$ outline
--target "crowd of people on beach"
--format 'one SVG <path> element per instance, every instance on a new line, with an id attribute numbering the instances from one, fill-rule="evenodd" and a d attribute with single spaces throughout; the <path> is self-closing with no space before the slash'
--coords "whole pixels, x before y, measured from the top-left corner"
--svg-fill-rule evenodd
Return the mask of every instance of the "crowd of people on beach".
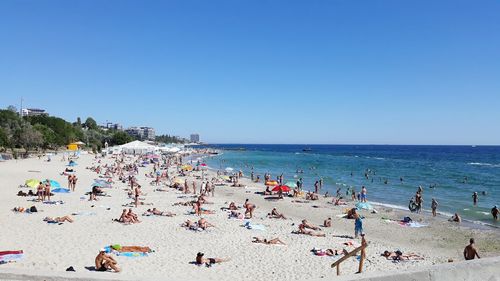
<path id="1" fill-rule="evenodd" d="M 105 188 L 122 185 L 129 201 L 124 203 L 122 213 L 113 221 L 127 226 L 144 222 L 135 211 L 143 207 L 148 208 L 142 214 L 142 218 L 155 216 L 170 218 L 178 215 L 166 210 L 162 211 L 147 201 L 147 189 L 156 192 L 176 192 L 180 198 L 189 198 L 172 204 L 172 205 L 186 207 L 187 219 L 179 226 L 189 231 L 212 231 L 209 229 L 221 230 L 205 217 L 227 211 L 228 219 L 249 220 L 246 226 L 250 229 L 260 227 L 250 223 L 256 216 L 257 205 L 249 197 L 239 205 L 233 202 L 220 208 L 220 212 L 210 207 L 215 205 L 209 198 L 215 198 L 215 189 L 224 186 L 232 188 L 244 187 L 240 180 L 245 176 L 242 171 L 233 172 L 232 170 L 218 171 L 216 176 L 210 177 L 200 160 L 191 161 L 186 165 L 184 157 L 177 155 L 164 156 L 156 158 L 149 158 L 145 155 L 132 156 L 120 154 L 106 157 L 95 156 L 93 165 L 85 168 L 96 175 L 96 181 L 88 193 L 90 201 L 104 200 L 106 195 Z M 260 183 L 260 176 L 251 171 L 250 182 L 267 185 L 265 191 L 258 193 L 264 196 L 277 195 L 271 199 L 283 200 L 288 197 L 294 203 L 302 203 L 331 197 L 327 191 L 323 196 L 319 195 L 324 187 L 323 177 L 313 182 L 312 191 L 306 191 L 302 177 L 297 179 L 294 186 L 285 188 L 285 178 L 282 173 L 274 178 L 269 172 L 263 175 L 264 182 Z M 337 189 L 335 196 L 327 200 L 336 207 L 357 203 L 368 205 L 368 188 L 362 185 L 358 193 L 353 186 L 348 188 L 343 196 L 341 187 Z M 289 229 L 294 234 L 321 238 L 329 235 L 328 229 L 333 228 L 334 220 L 328 216 L 320 227 L 304 219 L 295 227 Z M 357 207 L 349 207 L 344 210 L 344 218 L 353 221 L 353 239 L 366 238 L 361 209 Z M 121 268 L 108 250 L 103 247 L 95 258 L 95 270 L 120 272 Z M 44 202 L 51 202 L 51 180 L 40 181 L 36 188 L 37 201 Z M 415 253 L 406 253 L 396 250 L 380 253 L 385 259 L 400 260 L 422 260 L 422 256 Z M 231 261 L 227 258 L 206 258 L 203 252 L 197 252 L 194 264 L 210 267 L 216 264 Z M 419 187 L 409 207 L 414 212 L 421 213 L 423 208 L 423 188 Z M 251 243 L 269 245 L 288 245 L 279 237 L 269 239 L 262 237 L 253 237 Z M 350 254 L 347 248 L 341 249 L 313 249 L 314 254 L 333 256 Z M 68 187 L 71 192 L 75 192 L 78 179 L 74 170 L 66 168 L 62 174 L 67 175 Z M 45 222 L 58 224 L 75 222 L 74 218 L 69 215 L 55 217 L 44 217 Z M 474 238 L 464 250 L 464 258 L 468 260 L 480 257 L 474 245 Z M 264 217 L 271 219 L 287 221 L 293 219 L 274 208 Z M 436 216 L 439 203 L 432 197 L 431 205 L 432 215 Z M 491 211 L 494 219 L 498 220 L 499 209 L 496 205 Z M 144 177 L 150 180 L 149 185 L 144 186 L 140 184 L 145 169 Z M 450 221 L 461 222 L 461 216 L 457 212 Z M 364 176 L 368 179 L 376 172 L 368 169 Z M 16 207 L 13 211 L 24 212 L 31 208 Z M 473 205 L 478 203 L 478 195 L 476 191 L 473 195 Z M 138 249 L 130 247 L 131 252 Z M 303 173 L 303 169 L 297 171 Z M 402 176 L 400 182 L 404 181 Z"/>

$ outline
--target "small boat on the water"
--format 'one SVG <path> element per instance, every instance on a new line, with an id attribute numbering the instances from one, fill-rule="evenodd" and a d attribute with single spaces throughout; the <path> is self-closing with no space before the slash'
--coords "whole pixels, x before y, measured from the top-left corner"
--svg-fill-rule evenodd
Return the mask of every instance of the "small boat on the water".
<path id="1" fill-rule="evenodd" d="M 313 150 L 310 148 L 305 148 L 301 151 L 306 152 L 310 152 Z"/>

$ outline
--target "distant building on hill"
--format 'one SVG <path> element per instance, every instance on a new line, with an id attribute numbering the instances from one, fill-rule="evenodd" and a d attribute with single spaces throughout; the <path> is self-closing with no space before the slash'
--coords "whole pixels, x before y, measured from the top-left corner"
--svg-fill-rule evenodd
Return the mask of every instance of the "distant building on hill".
<path id="1" fill-rule="evenodd" d="M 105 126 L 101 126 L 102 129 L 109 130 L 111 129 L 114 130 L 122 131 L 123 130 L 123 126 L 117 123 L 108 122 Z"/>
<path id="2" fill-rule="evenodd" d="M 193 143 L 198 143 L 200 142 L 200 138 L 199 134 L 191 134 L 190 137 L 190 142 Z"/>
<path id="3" fill-rule="evenodd" d="M 23 110 L 22 108 L 21 115 L 24 116 L 46 116 L 50 115 L 45 111 L 47 110 L 35 108 L 24 108 Z"/>
<path id="4" fill-rule="evenodd" d="M 127 129 L 124 131 L 133 137 L 134 137 L 141 140 L 154 140 L 155 138 L 155 132 L 154 128 L 148 127 L 131 127 Z"/>

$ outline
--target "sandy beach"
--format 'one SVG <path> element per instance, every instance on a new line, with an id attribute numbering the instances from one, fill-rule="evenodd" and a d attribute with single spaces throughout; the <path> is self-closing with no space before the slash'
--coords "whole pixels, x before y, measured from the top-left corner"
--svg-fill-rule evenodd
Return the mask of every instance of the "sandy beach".
<path id="1" fill-rule="evenodd" d="M 126 226 L 112 220 L 119 218 L 124 205 L 133 201 L 127 195 L 127 184 L 116 180 L 112 188 L 104 190 L 110 197 L 99 197 L 99 201 L 90 202 L 87 193 L 98 175 L 85 167 L 97 165 L 93 155 L 81 155 L 75 168 L 78 181 L 75 193 L 57 194 L 52 199 L 65 201 L 60 205 L 51 205 L 28 201 L 37 197 L 20 197 L 15 195 L 21 190 L 27 192 L 30 188 L 18 188 L 28 179 L 53 179 L 67 187 L 67 178 L 61 175 L 67 164 L 59 155 L 52 158 L 51 162 L 36 158 L 0 162 L 0 221 L 3 229 L 0 238 L 0 251 L 13 250 L 24 250 L 24 257 L 18 262 L 0 265 L 0 269 L 53 272 L 63 272 L 72 265 L 76 271 L 75 275 L 92 273 L 98 276 L 116 276 L 141 280 L 167 277 L 173 280 L 249 280 L 253 279 L 290 280 L 316 279 L 332 277 L 337 273 L 329 266 L 341 256 L 317 256 L 311 253 L 312 248 L 350 250 L 360 245 L 360 239 L 344 238 L 354 235 L 354 221 L 341 218 L 345 208 L 354 207 L 351 201 L 347 206 L 334 206 L 327 197 L 305 203 L 294 203 L 295 198 L 286 198 L 282 200 L 267 200 L 261 195 L 254 193 L 265 190 L 264 184 L 252 183 L 247 177 L 240 180 L 244 187 L 216 186 L 215 196 L 206 199 L 214 204 L 205 204 L 204 208 L 217 211 L 212 215 L 203 215 L 215 227 L 201 232 L 194 232 L 180 226 L 186 219 L 197 220 L 195 215 L 190 214 L 192 207 L 172 205 L 177 202 L 183 202 L 196 199 L 170 188 L 166 192 L 154 191 L 156 187 L 149 184 L 152 179 L 144 176 L 154 170 L 152 164 L 140 169 L 137 178 L 143 190 L 146 205 L 133 208 L 135 213 L 140 215 L 152 207 L 178 214 L 174 217 L 140 216 L 141 223 Z M 500 233 L 494 229 L 475 229 L 448 222 L 442 218 L 433 218 L 426 215 L 411 214 L 412 219 L 428 226 L 420 228 L 405 227 L 381 218 L 399 220 L 409 213 L 402 211 L 377 206 L 377 214 L 362 210 L 364 229 L 369 244 L 363 274 L 390 273 L 413 270 L 439 264 L 463 261 L 463 248 L 468 244 L 469 238 L 474 237 L 481 257 L 492 257 L 500 255 Z M 100 248 L 111 244 L 147 246 L 155 251 L 144 257 L 114 257 L 123 271 L 116 274 L 89 271 Z M 243 226 L 246 220 L 228 219 L 228 213 L 220 209 L 234 202 L 240 207 L 247 198 L 257 206 L 251 223 L 263 225 L 265 230 L 248 229 Z M 315 237 L 293 234 L 303 218 L 316 225 L 321 225 L 327 217 L 333 218 L 332 228 L 321 228 L 327 237 Z M 423 260 L 394 262 L 381 256 L 384 250 L 414 253 L 424 258 Z M 206 257 L 229 258 L 228 262 L 209 267 L 192 265 L 198 252 L 204 252 Z M 44 216 L 55 217 L 68 215 L 82 213 L 74 216 L 74 223 L 50 224 L 43 221 Z M 352 276 L 357 271 L 358 261 L 353 257 L 342 264 L 342 276 Z M 270 239 L 277 237 L 287 245 L 268 245 L 252 243 L 252 236 Z M 12 207 L 25 207 L 36 206 L 39 212 L 30 214 L 12 212 Z M 266 216 L 274 206 L 288 219 L 270 219 Z M 201 172 L 190 172 L 186 178 L 190 184 L 194 180 L 199 190 Z M 109 157 L 101 159 L 101 165 L 112 164 L 115 160 Z M 206 178 L 216 177 L 216 171 L 208 170 Z M 176 170 L 173 166 L 169 174 L 174 175 Z"/>

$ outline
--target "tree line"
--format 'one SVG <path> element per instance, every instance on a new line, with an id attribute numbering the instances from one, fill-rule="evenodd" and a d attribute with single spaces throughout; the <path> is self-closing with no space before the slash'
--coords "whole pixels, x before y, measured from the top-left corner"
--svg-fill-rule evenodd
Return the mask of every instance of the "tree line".
<path id="1" fill-rule="evenodd" d="M 86 148 L 91 149 L 95 152 L 99 152 L 104 146 L 106 142 L 110 145 L 121 145 L 134 140 L 134 138 L 123 131 L 111 129 L 105 130 L 98 126 L 96 121 L 93 118 L 89 117 L 82 123 L 79 117 L 76 122 L 71 123 L 63 119 L 58 117 L 42 115 L 36 116 L 27 116 L 21 117 L 12 105 L 8 109 L 0 110 L 0 149 L 4 151 L 10 149 L 14 152 L 15 149 L 25 149 L 26 152 L 32 150 L 57 150 L 72 142 L 81 141 L 85 143 Z M 185 141 L 178 138 L 167 135 L 157 136 L 157 141 L 168 143 L 181 143 Z"/>

